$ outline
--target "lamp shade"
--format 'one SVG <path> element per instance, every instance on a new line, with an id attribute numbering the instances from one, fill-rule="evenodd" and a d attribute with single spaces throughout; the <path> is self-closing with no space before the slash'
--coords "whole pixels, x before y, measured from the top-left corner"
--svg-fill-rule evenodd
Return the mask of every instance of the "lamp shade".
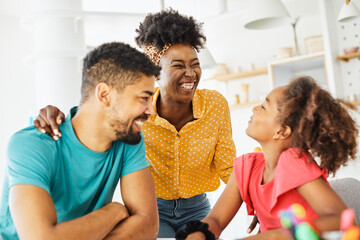
<path id="1" fill-rule="evenodd" d="M 287 10 L 280 0 L 252 0 L 249 8 L 244 15 L 245 20 L 244 27 L 248 29 L 265 29 L 272 28 L 284 25 L 289 24 L 291 19 L 289 14 Z"/>
<path id="2" fill-rule="evenodd" d="M 360 12 L 359 10 L 354 3 L 350 1 L 348 4 L 344 3 L 341 9 L 338 17 L 338 21 L 341 22 L 346 22 L 351 20 L 355 18 L 360 16 Z"/>
<path id="3" fill-rule="evenodd" d="M 205 47 L 199 51 L 198 56 L 201 66 L 202 69 L 209 69 L 217 66 L 217 64 L 214 59 L 209 50 Z"/>

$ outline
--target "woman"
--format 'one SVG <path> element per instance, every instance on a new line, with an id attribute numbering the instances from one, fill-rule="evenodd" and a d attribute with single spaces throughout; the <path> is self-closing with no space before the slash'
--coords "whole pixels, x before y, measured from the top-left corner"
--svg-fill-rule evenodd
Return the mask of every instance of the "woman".
<path id="1" fill-rule="evenodd" d="M 155 14 L 148 14 L 137 30 L 136 42 L 152 60 L 156 64 L 162 67 L 161 73 L 157 80 L 159 87 L 154 90 L 153 105 L 156 113 L 147 120 L 142 127 L 146 148 L 146 156 L 151 165 L 150 169 L 155 183 L 160 219 L 159 237 L 174 237 L 177 230 L 182 229 L 189 220 L 202 220 L 210 210 L 210 205 L 205 192 L 217 190 L 222 179 L 226 184 L 232 171 L 233 162 L 235 158 L 235 147 L 233 142 L 229 108 L 225 98 L 215 90 L 197 90 L 201 75 L 201 69 L 197 51 L 202 48 L 206 39 L 202 32 L 202 24 L 197 23 L 193 18 L 181 15 L 172 9 Z M 48 120 L 46 115 L 58 116 L 58 110 L 50 106 L 40 111 L 38 119 L 34 121 L 35 126 L 42 132 L 46 132 L 47 122 L 51 124 L 54 133 L 59 133 L 54 118 Z"/>

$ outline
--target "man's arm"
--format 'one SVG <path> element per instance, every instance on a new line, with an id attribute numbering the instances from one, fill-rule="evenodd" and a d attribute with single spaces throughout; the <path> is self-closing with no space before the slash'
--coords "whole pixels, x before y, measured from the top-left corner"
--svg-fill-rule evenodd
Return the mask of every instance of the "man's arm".
<path id="1" fill-rule="evenodd" d="M 57 223 L 57 216 L 55 207 L 51 197 L 45 190 L 39 187 L 32 185 L 20 184 L 22 185 L 16 185 L 10 188 L 9 202 L 11 215 L 20 239 L 34 239 L 38 240 L 47 239 L 102 239 L 122 220 L 128 216 L 127 210 L 122 204 L 113 202 L 91 213 L 79 218 L 69 221 Z"/>
<path id="2" fill-rule="evenodd" d="M 107 236 L 106 240 L 115 239 L 156 239 L 158 232 L 159 222 L 154 183 L 149 168 L 146 168 L 141 170 L 128 174 L 121 178 L 121 192 L 124 203 L 129 212 L 130 216 L 118 224 L 114 230 Z"/>

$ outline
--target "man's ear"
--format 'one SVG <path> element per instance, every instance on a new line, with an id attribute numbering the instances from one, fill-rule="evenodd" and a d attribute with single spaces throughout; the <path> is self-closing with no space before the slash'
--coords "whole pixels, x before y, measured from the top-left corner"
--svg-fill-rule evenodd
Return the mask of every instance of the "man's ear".
<path id="1" fill-rule="evenodd" d="M 292 128 L 291 130 L 290 126 L 286 126 L 284 127 L 280 130 L 278 131 L 276 135 L 277 135 L 277 139 L 286 139 L 290 137 L 292 133 Z"/>
<path id="2" fill-rule="evenodd" d="M 111 101 L 111 96 L 110 91 L 111 93 L 111 88 L 108 84 L 104 82 L 100 82 L 100 83 L 96 85 L 95 92 L 96 96 L 96 100 L 100 102 L 106 106 L 109 106 Z"/>

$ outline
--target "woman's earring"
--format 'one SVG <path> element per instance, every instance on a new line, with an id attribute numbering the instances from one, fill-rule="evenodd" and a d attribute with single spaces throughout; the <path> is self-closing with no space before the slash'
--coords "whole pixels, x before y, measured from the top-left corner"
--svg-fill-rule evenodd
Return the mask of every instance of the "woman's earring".
<path id="1" fill-rule="evenodd" d="M 275 140 L 278 138 L 274 135 L 273 138 Z"/>

